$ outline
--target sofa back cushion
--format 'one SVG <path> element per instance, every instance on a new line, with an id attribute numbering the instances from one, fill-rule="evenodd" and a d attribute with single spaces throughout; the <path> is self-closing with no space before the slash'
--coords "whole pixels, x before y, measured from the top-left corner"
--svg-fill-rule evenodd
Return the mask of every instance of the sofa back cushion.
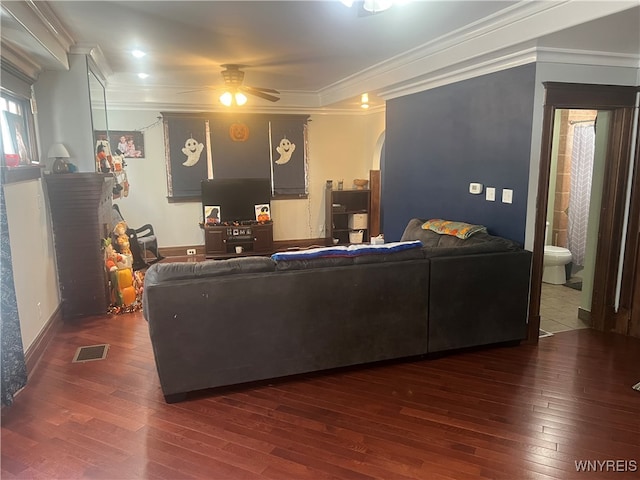
<path id="1" fill-rule="evenodd" d="M 145 285 L 156 284 L 168 281 L 177 280 L 189 279 L 201 277 L 211 277 L 235 274 L 246 273 L 274 272 L 275 268 L 275 264 L 269 257 L 259 257 L 241 257 L 222 260 L 209 260 L 202 262 L 191 262 L 157 263 L 151 266 L 147 271 L 145 277 Z"/>
<path id="2" fill-rule="evenodd" d="M 401 239 L 402 241 L 419 240 L 424 244 L 423 251 L 426 258 L 438 256 L 455 255 L 462 255 L 480 253 L 485 253 L 520 250 L 521 246 L 515 242 L 504 238 L 491 235 L 485 232 L 478 232 L 465 239 L 453 235 L 436 233 L 430 229 L 424 229 L 423 226 L 426 221 L 418 218 L 413 218 L 408 223 L 404 231 Z"/>

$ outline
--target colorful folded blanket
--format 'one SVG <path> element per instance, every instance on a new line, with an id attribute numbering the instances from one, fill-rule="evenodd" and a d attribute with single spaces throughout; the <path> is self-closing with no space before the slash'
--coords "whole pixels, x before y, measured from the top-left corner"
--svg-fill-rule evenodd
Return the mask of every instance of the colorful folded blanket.
<path id="1" fill-rule="evenodd" d="M 387 254 L 422 247 L 422 242 L 418 240 L 416 241 L 392 242 L 378 245 L 362 244 L 357 244 L 346 246 L 323 247 L 289 252 L 281 252 L 273 254 L 271 258 L 275 261 L 290 260 L 297 260 L 330 257 L 355 257 L 364 255 Z"/>

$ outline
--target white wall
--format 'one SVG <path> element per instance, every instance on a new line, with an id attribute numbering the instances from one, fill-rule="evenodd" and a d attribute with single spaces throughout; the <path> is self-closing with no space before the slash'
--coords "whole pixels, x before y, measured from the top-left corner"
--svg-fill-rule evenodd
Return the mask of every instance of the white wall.
<path id="1" fill-rule="evenodd" d="M 12 253 L 12 263 L 23 344 L 25 350 L 31 345 L 58 307 L 60 301 L 52 237 L 46 204 L 43 198 L 42 181 L 38 179 L 4 185 L 7 211 L 9 236 Z"/>
<path id="2" fill-rule="evenodd" d="M 374 157 L 376 142 L 384 128 L 384 111 L 363 115 L 311 115 L 307 133 L 309 194 L 309 199 L 277 200 L 272 203 L 272 214 L 274 221 L 274 240 L 293 240 L 324 237 L 324 186 L 327 179 L 344 179 L 347 189 L 354 178 L 368 178 L 369 172 L 375 165 Z M 163 127 L 158 112 L 148 111 L 108 110 L 109 130 L 142 130 L 144 134 L 145 159 L 127 159 L 126 171 L 131 185 L 129 196 L 116 200 L 127 222 L 134 228 L 150 222 L 157 234 L 160 247 L 170 247 L 204 245 L 204 234 L 198 223 L 202 221 L 201 204 L 196 202 L 169 203 L 167 199 L 167 182 Z"/>
<path id="3" fill-rule="evenodd" d="M 50 171 L 53 160 L 46 158 L 48 150 L 53 143 L 63 143 L 67 148 L 71 157 L 69 161 L 77 166 L 80 171 L 85 172 L 95 171 L 95 163 L 92 121 L 89 96 L 88 67 L 86 55 L 69 55 L 70 71 L 43 71 L 34 85 L 34 90 L 37 107 L 36 119 L 39 129 L 40 160 Z"/>

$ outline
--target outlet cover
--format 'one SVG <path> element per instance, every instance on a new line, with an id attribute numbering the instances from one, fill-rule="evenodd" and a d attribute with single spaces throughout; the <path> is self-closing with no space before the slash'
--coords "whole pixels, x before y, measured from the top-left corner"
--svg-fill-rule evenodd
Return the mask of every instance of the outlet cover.
<path id="1" fill-rule="evenodd" d="M 496 191 L 495 187 L 487 187 L 486 190 L 486 200 L 489 201 L 495 201 L 495 195 Z"/>

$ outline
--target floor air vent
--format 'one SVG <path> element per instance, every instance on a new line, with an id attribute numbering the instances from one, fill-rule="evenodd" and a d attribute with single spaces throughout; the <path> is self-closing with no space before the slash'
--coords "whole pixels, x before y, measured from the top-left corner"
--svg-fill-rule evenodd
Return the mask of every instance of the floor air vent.
<path id="1" fill-rule="evenodd" d="M 103 360 L 106 356 L 109 348 L 109 344 L 102 344 L 98 345 L 79 347 L 73 359 L 73 363 L 79 363 L 97 360 Z"/>

